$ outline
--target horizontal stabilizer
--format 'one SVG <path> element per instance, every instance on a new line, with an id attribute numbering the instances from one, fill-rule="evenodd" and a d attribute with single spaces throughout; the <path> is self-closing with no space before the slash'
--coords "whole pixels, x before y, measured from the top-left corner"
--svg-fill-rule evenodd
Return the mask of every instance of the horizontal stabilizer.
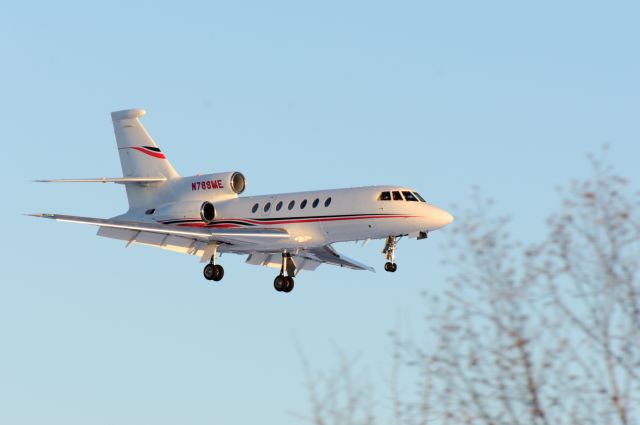
<path id="1" fill-rule="evenodd" d="M 37 182 L 52 182 L 56 183 L 63 182 L 79 182 L 102 183 L 117 183 L 121 184 L 134 183 L 158 183 L 167 181 L 167 178 L 163 177 L 129 177 L 113 178 L 101 177 L 99 178 L 87 178 L 65 179 L 58 179 L 36 180 L 33 181 Z"/>

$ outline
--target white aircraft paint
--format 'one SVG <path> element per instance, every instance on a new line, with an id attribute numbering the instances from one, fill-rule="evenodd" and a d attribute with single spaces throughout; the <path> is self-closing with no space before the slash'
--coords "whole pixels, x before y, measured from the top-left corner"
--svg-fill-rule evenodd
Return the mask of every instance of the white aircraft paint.
<path id="1" fill-rule="evenodd" d="M 146 113 L 142 108 L 111 113 L 124 177 L 108 178 L 37 180 L 41 182 L 111 182 L 125 185 L 130 208 L 125 214 L 109 219 L 102 219 L 54 214 L 34 214 L 38 217 L 99 226 L 98 235 L 132 243 L 143 244 L 201 257 L 203 262 L 208 262 L 203 273 L 207 279 L 219 281 L 225 273 L 223 267 L 215 263 L 218 255 L 225 252 L 247 255 L 247 263 L 281 268 L 274 282 L 275 289 L 289 293 L 294 287 L 293 277 L 301 270 L 313 270 L 323 263 L 360 270 L 374 269 L 337 253 L 332 247 L 332 243 L 386 238 L 384 253 L 387 259 L 385 270 L 393 272 L 397 267 L 394 256 L 397 240 L 403 236 L 425 238 L 429 232 L 444 227 L 454 220 L 449 213 L 426 202 L 413 189 L 396 186 L 375 186 L 243 197 L 239 196 L 247 185 L 244 177 L 239 171 L 180 177 L 142 125 L 139 119 Z"/>

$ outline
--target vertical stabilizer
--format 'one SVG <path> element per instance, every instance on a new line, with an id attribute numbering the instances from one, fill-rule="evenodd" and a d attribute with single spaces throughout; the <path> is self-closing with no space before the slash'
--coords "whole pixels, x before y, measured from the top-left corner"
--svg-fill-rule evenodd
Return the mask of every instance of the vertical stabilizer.
<path id="1" fill-rule="evenodd" d="M 129 109 L 111 113 L 116 140 L 123 173 L 123 177 L 140 178 L 145 177 L 170 179 L 180 177 L 138 119 L 147 113 L 142 109 Z M 154 202 L 162 190 L 162 184 L 141 185 L 136 183 L 126 185 L 130 208 L 141 208 Z"/>
<path id="2" fill-rule="evenodd" d="M 138 119 L 147 113 L 142 109 L 131 109 L 111 113 L 120 158 L 124 177 L 164 177 L 168 179 L 179 176 Z"/>

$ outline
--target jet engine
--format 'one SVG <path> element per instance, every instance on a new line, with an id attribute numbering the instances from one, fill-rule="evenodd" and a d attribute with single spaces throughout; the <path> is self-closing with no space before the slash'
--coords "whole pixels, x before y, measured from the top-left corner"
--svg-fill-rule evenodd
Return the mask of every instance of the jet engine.
<path id="1" fill-rule="evenodd" d="M 204 202 L 203 202 L 200 208 L 200 217 L 205 223 L 209 224 L 214 220 L 216 215 L 216 211 L 214 205 L 210 202 L 206 201 Z"/>
<path id="2" fill-rule="evenodd" d="M 183 180 L 189 187 L 191 192 L 195 192 L 213 196 L 220 195 L 238 195 L 245 191 L 246 185 L 246 180 L 243 174 L 239 172 L 227 172 L 223 173 L 204 174 L 185 178 Z"/>
<path id="3" fill-rule="evenodd" d="M 152 216 L 156 221 L 177 223 L 181 221 L 185 223 L 199 221 L 210 224 L 214 221 L 218 212 L 214 204 L 235 198 L 245 190 L 246 180 L 243 174 L 239 172 L 225 172 L 199 175 L 169 180 L 168 184 L 172 185 L 171 189 L 176 195 L 176 201 L 146 210 L 146 214 Z"/>
<path id="4" fill-rule="evenodd" d="M 212 202 L 199 200 L 201 201 L 190 201 L 167 204 L 157 209 L 148 210 L 147 214 L 152 215 L 158 221 L 188 221 L 201 220 L 210 225 L 216 217 L 216 209 Z"/>

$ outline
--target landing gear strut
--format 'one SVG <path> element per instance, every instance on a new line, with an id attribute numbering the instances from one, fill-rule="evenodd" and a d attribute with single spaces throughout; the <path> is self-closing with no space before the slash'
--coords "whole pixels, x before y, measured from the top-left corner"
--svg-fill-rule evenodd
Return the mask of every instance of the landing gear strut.
<path id="1" fill-rule="evenodd" d="M 221 265 L 215 264 L 215 255 L 211 255 L 210 263 L 205 266 L 203 272 L 204 277 L 208 280 L 219 281 L 223 278 L 224 274 L 224 269 Z"/>
<path id="2" fill-rule="evenodd" d="M 288 293 L 292 291 L 294 287 L 294 280 L 291 275 L 295 267 L 291 258 L 291 256 L 286 250 L 282 254 L 282 264 L 281 268 L 280 273 L 274 280 L 274 289 L 279 292 L 283 292 Z M 288 274 L 285 277 L 285 271 Z"/>
<path id="3" fill-rule="evenodd" d="M 384 267 L 385 271 L 390 272 L 395 272 L 397 269 L 397 265 L 395 262 L 395 251 L 397 243 L 401 237 L 392 236 L 388 236 L 386 241 L 385 246 L 382 252 L 386 257 L 387 261 Z"/>

